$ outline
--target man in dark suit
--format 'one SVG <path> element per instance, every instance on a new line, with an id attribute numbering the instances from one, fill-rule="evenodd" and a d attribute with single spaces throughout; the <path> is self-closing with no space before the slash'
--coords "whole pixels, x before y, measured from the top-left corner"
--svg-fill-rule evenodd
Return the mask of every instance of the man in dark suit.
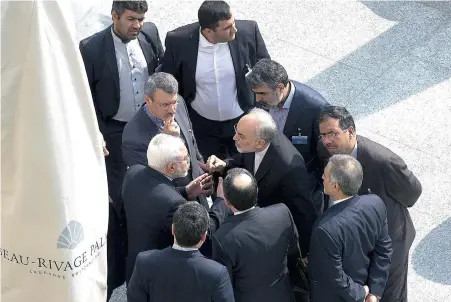
<path id="1" fill-rule="evenodd" d="M 289 139 L 303 157 L 312 183 L 312 190 L 316 209 L 319 214 L 322 212 L 323 205 L 322 184 L 321 176 L 324 168 L 320 163 L 317 156 L 317 152 L 319 137 L 318 117 L 321 109 L 328 104 L 324 97 L 318 92 L 306 85 L 289 79 L 288 74 L 284 67 L 277 62 L 269 59 L 262 59 L 253 67 L 251 72 L 246 77 L 249 86 L 256 95 L 256 100 L 262 108 L 268 111 L 275 121 L 278 129 L 281 132 Z"/>
<path id="2" fill-rule="evenodd" d="M 84 63 L 100 130 L 103 135 L 110 154 L 105 159 L 107 174 L 109 194 L 113 201 L 110 219 L 118 222 L 111 222 L 108 233 L 108 253 L 109 279 L 113 278 L 118 280 L 110 280 L 108 297 L 113 289 L 124 282 L 124 270 L 125 254 L 120 251 L 124 240 L 121 233 L 126 226 L 122 216 L 121 186 L 126 169 L 121 152 L 121 139 L 124 126 L 139 109 L 143 101 L 143 86 L 148 77 L 160 63 L 164 54 L 156 26 L 152 23 L 143 23 L 145 14 L 148 10 L 147 1 L 113 1 L 112 8 L 112 14 L 113 24 L 104 30 L 82 40 L 79 45 L 80 50 Z"/>
<path id="3" fill-rule="evenodd" d="M 388 277 L 392 253 L 391 240 L 388 234 L 387 213 L 383 201 L 374 194 L 362 196 L 357 195 L 363 179 L 363 172 L 360 163 L 350 155 L 333 155 L 324 171 L 324 191 L 334 200 L 332 204 L 315 223 L 312 235 L 308 263 L 310 282 L 312 288 L 311 297 L 311 302 L 339 302 L 343 301 L 368 302 L 377 302 L 383 294 Z"/>
<path id="4" fill-rule="evenodd" d="M 188 173 L 190 162 L 190 157 L 182 139 L 171 135 L 163 134 L 158 134 L 151 141 L 148 148 L 148 162 L 147 166 L 135 165 L 129 168 L 124 179 L 123 190 L 123 197 L 128 226 L 128 244 L 127 271 L 127 282 L 131 277 L 136 257 L 139 252 L 155 249 L 162 249 L 171 245 L 172 240 L 171 229 L 173 214 L 179 206 L 187 201 L 171 181 L 175 178 L 185 177 Z M 228 209 L 222 197 L 221 191 L 211 208 L 210 215 L 209 237 L 217 228 L 228 214 Z M 193 200 L 201 194 L 209 194 L 212 187 L 211 178 L 204 174 L 193 181 L 187 191 L 189 200 Z"/>
<path id="5" fill-rule="evenodd" d="M 204 174 L 202 167 L 206 168 L 202 157 L 198 150 L 196 142 L 184 100 L 178 94 L 178 84 L 175 78 L 170 74 L 162 72 L 157 72 L 150 76 L 145 85 L 145 103 L 125 127 L 122 138 L 122 151 L 125 163 L 130 167 L 136 164 L 147 165 L 147 150 L 149 143 L 153 137 L 159 133 L 164 133 L 180 137 L 184 141 L 189 153 L 190 159 L 192 164 L 187 177 L 175 179 L 174 181 L 177 186 L 184 187 L 189 184 L 192 180 Z M 208 208 L 208 203 L 205 195 L 199 196 L 199 202 L 203 205 Z"/>
<path id="6" fill-rule="evenodd" d="M 233 127 L 242 115 L 254 106 L 254 97 L 245 80 L 245 75 L 259 59 L 270 58 L 256 21 L 240 20 L 235 20 L 228 4 L 223 1 L 204 1 L 198 10 L 198 22 L 183 26 L 167 33 L 165 43 L 166 49 L 162 67 L 162 71 L 173 74 L 179 82 L 180 88 L 180 93 L 187 103 L 190 110 L 190 115 L 201 154 L 206 158 L 213 154 L 220 155 L 225 158 L 236 153 L 236 149 L 232 139 L 234 134 Z"/>
<path id="7" fill-rule="evenodd" d="M 364 137 L 356 135 L 356 130 L 354 120 L 350 113 L 344 107 L 328 106 L 322 110 L 319 120 L 320 134 L 323 142 L 330 154 L 349 154 L 358 160 L 363 168 L 363 182 L 358 193 L 362 195 L 371 193 L 379 196 L 384 202 L 387 210 L 388 224 L 388 231 L 392 240 L 393 254 L 389 277 L 385 291 L 381 301 L 385 302 L 398 301 L 407 302 L 407 279 L 409 251 L 415 237 L 415 229 L 408 208 L 415 204 L 422 192 L 421 184 L 402 159 L 390 150 Z"/>
<path id="8" fill-rule="evenodd" d="M 235 216 L 229 216 L 212 238 L 213 254 L 212 259 L 226 266 L 232 280 L 236 301 L 249 302 L 262 302 L 269 301 L 295 302 L 293 287 L 291 284 L 288 272 L 287 262 L 295 263 L 300 256 L 298 241 L 298 234 L 291 213 L 284 204 L 277 204 L 263 208 L 257 207 L 257 183 L 254 177 L 246 169 L 236 168 L 229 171 L 223 182 L 223 190 L 226 203 L 233 212 Z M 294 265 L 290 274 L 297 273 Z"/>
<path id="9" fill-rule="evenodd" d="M 246 115 L 242 117 L 236 127 L 236 132 L 234 139 L 239 153 L 224 162 L 214 155 L 208 159 L 207 166 L 210 171 L 225 171 L 237 167 L 244 168 L 255 176 L 258 186 L 258 205 L 264 207 L 283 202 L 290 210 L 299 233 L 301 250 L 303 257 L 307 256 L 311 232 L 311 227 L 317 216 L 311 200 L 309 181 L 304 161 L 302 157 L 287 138 L 282 134 L 278 133 L 275 123 L 269 114 L 262 109 L 255 108 Z"/>
<path id="10" fill-rule="evenodd" d="M 154 250 L 142 252 L 138 254 L 133 274 L 127 288 L 127 302 L 172 302 L 185 301 L 208 302 L 234 302 L 234 295 L 229 275 L 226 268 L 222 265 L 205 257 L 198 250 L 206 240 L 209 218 L 205 209 L 197 203 L 186 202 L 175 211 L 172 226 L 172 232 L 174 236 L 173 245 L 162 250 Z"/>

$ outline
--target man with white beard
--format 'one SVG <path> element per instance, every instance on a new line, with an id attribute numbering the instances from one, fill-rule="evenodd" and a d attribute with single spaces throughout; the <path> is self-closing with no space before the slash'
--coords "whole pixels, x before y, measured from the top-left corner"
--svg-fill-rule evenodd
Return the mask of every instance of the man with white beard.
<path id="1" fill-rule="evenodd" d="M 157 134 L 150 142 L 147 152 L 148 165 L 134 165 L 128 169 L 123 183 L 122 194 L 127 221 L 128 243 L 128 253 L 126 271 L 127 284 L 132 275 L 136 257 L 140 252 L 155 249 L 163 249 L 172 245 L 173 241 L 172 230 L 172 223 L 173 215 L 180 205 L 187 202 L 173 183 L 172 179 L 186 176 L 190 166 L 190 158 L 186 147 L 182 139 L 168 134 Z M 228 214 L 228 209 L 222 197 L 222 193 L 218 192 L 218 197 L 214 202 L 209 213 L 210 219 L 207 239 L 217 229 Z M 194 200 L 201 194 L 210 194 L 214 184 L 208 174 L 202 174 L 187 185 L 188 200 Z"/>

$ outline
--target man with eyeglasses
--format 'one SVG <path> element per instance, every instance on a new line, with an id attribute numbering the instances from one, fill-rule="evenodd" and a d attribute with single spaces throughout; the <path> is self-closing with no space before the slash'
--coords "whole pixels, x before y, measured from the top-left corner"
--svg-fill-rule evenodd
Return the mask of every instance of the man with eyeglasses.
<path id="1" fill-rule="evenodd" d="M 422 185 L 416 177 L 408 168 L 405 162 L 396 154 L 387 148 L 367 138 L 357 135 L 354 120 L 346 108 L 337 106 L 327 106 L 320 112 L 319 120 L 320 138 L 327 149 L 330 156 L 336 154 L 345 154 L 350 155 L 359 161 L 363 169 L 363 182 L 358 192 L 359 195 L 376 194 L 384 201 L 387 210 L 388 230 L 392 241 L 393 253 L 389 276 L 385 290 L 380 301 L 385 302 L 397 301 L 402 302 L 407 302 L 407 278 L 409 250 L 415 237 L 415 229 L 411 218 L 408 209 L 414 205 L 422 193 Z M 332 199 L 329 204 L 333 203 Z"/>
<path id="2" fill-rule="evenodd" d="M 183 140 L 176 136 L 160 133 L 153 137 L 147 147 L 147 163 L 143 165 L 134 165 L 127 170 L 123 185 L 122 194 L 128 226 L 128 251 L 126 279 L 128 283 L 132 275 L 137 255 L 141 252 L 149 250 L 162 249 L 170 246 L 173 242 L 171 227 L 175 211 L 188 200 L 192 200 L 201 194 L 212 190 L 211 184 L 207 179 L 200 177 L 194 180 L 194 187 L 188 199 L 184 197 L 175 186 L 172 179 L 187 176 L 190 165 L 190 156 Z M 209 227 L 207 231 L 207 239 L 211 236 L 221 224 L 229 212 L 223 198 L 220 188 L 217 193 L 218 196 L 209 211 Z"/>
<path id="3" fill-rule="evenodd" d="M 202 157 L 198 149 L 185 103 L 182 97 L 178 95 L 178 81 L 170 74 L 162 72 L 157 72 L 150 76 L 146 82 L 144 88 L 144 97 L 145 103 L 125 127 L 122 138 L 122 152 L 125 163 L 130 167 L 137 164 L 143 165 L 147 165 L 147 150 L 149 143 L 154 136 L 160 133 L 169 134 L 181 138 L 188 150 L 189 157 L 192 164 L 186 176 L 174 179 L 174 183 L 185 197 L 189 196 L 192 189 L 192 180 L 204 174 L 205 165 Z M 200 195 L 197 200 L 208 209 L 209 205 L 205 195 Z M 205 175 L 207 181 L 211 180 L 211 176 Z"/>

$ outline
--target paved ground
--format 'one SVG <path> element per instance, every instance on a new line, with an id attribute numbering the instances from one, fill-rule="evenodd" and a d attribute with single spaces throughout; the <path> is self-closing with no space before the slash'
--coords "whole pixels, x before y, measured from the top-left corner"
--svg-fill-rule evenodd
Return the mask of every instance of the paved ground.
<path id="1" fill-rule="evenodd" d="M 271 56 L 283 64 L 289 72 L 291 78 L 308 83 L 319 91 L 332 103 L 347 106 L 357 119 L 357 131 L 387 146 L 402 156 L 423 184 L 423 194 L 411 212 L 417 231 L 417 236 L 411 251 L 411 268 L 409 276 L 409 299 L 413 302 L 439 302 L 447 300 L 451 293 L 451 202 L 449 196 L 451 189 L 451 175 L 446 165 L 450 162 L 451 95 L 451 2 L 338 2 L 270 1 L 230 0 L 238 18 L 254 19 L 258 22 Z M 167 31 L 179 26 L 196 20 L 200 0 L 158 1 L 149 1 L 150 6 L 149 19 L 157 24 L 163 42 Z M 79 39 L 103 28 L 110 20 L 110 1 L 94 3 L 90 10 L 78 7 L 80 21 L 77 25 Z M 126 301 L 124 287 L 115 291 L 112 302 Z"/>

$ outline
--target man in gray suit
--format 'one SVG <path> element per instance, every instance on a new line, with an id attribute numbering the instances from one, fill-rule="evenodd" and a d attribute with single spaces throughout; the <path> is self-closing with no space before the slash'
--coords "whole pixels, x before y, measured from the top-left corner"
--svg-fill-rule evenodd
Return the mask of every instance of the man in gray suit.
<path id="1" fill-rule="evenodd" d="M 174 182 L 184 196 L 187 197 L 187 195 L 185 187 L 194 179 L 204 174 L 205 165 L 202 157 L 197 147 L 187 109 L 186 105 L 182 97 L 178 95 L 178 84 L 176 79 L 170 74 L 162 72 L 157 72 L 150 76 L 145 84 L 144 91 L 144 97 L 145 103 L 124 128 L 122 139 L 122 152 L 125 163 L 130 167 L 137 164 L 147 166 L 148 161 L 147 156 L 147 150 L 149 143 L 153 137 L 160 133 L 168 134 L 182 138 L 187 148 L 190 157 L 191 167 L 186 177 L 175 179 Z M 205 196 L 201 194 L 198 198 L 199 203 L 208 208 L 209 205 Z"/>
<path id="2" fill-rule="evenodd" d="M 357 159 L 362 165 L 364 178 L 358 194 L 376 194 L 384 201 L 387 211 L 388 229 L 392 242 L 393 251 L 392 262 L 385 291 L 380 301 L 385 302 L 407 302 L 407 279 L 409 250 L 415 237 L 415 229 L 409 213 L 408 208 L 414 205 L 422 193 L 422 188 L 421 184 L 414 174 L 410 171 L 404 161 L 396 154 L 387 148 L 367 138 L 357 135 L 353 118 L 346 108 L 337 106 L 327 106 L 320 112 L 319 120 L 320 138 L 330 154 L 348 154 Z"/>

